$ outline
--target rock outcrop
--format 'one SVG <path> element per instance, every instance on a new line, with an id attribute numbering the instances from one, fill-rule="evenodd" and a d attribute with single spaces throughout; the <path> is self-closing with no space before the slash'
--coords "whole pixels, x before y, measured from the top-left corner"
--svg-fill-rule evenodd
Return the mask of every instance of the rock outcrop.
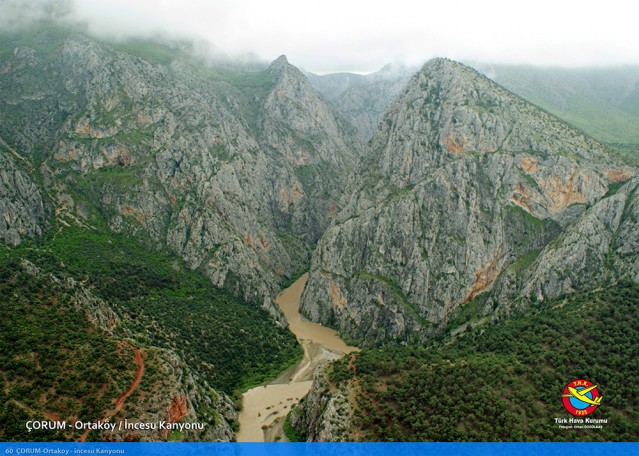
<path id="1" fill-rule="evenodd" d="M 5 143 L 0 138 L 0 240 L 11 246 L 18 246 L 26 239 L 41 236 L 49 226 L 48 216 L 50 212 L 40 189 L 37 184 L 33 181 L 28 162 L 24 161 Z"/>
<path id="2" fill-rule="evenodd" d="M 290 422 L 292 427 L 302 432 L 308 442 L 340 442 L 353 440 L 351 433 L 353 429 L 353 411 L 351 406 L 352 400 L 347 390 L 331 388 L 323 370 L 315 375 L 311 389 L 304 399 L 290 412 Z"/>
<path id="3" fill-rule="evenodd" d="M 639 201 L 637 194 L 639 181 L 636 177 L 629 181 L 584 211 L 581 216 L 552 242 L 543 249 L 536 258 L 527 265 L 515 264 L 504 271 L 491 301 L 496 302 L 507 302 L 515 297 L 531 301 L 540 301 L 557 298 L 575 291 L 598 287 L 619 280 L 637 281 L 639 277 L 637 224 L 639 220 L 637 209 Z"/>

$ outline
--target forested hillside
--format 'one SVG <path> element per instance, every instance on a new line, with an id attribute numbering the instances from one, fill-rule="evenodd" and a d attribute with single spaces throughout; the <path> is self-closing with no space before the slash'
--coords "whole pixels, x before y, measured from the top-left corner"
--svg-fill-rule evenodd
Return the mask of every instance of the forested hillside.
<path id="1" fill-rule="evenodd" d="M 353 428 L 342 437 L 349 439 L 384 441 L 619 441 L 639 439 L 639 345 L 639 285 L 625 283 L 588 293 L 580 293 L 542 304 L 511 319 L 467 329 L 461 336 L 444 339 L 424 347 L 398 347 L 379 350 L 367 350 L 335 363 L 327 375 L 331 391 L 345 390 L 353 403 Z M 560 429 L 554 418 L 571 418 L 562 405 L 561 394 L 567 383 L 581 377 L 596 383 L 603 397 L 602 404 L 589 418 L 608 420 L 600 429 Z"/>
<path id="2" fill-rule="evenodd" d="M 4 248 L 0 253 L 0 295 L 4 297 L 0 315 L 0 352 L 4 387 L 1 398 L 0 439 L 7 440 L 79 438 L 80 434 L 42 432 L 27 437 L 24 423 L 29 416 L 33 418 L 98 420 L 114 407 L 114 403 L 127 389 L 135 376 L 134 349 L 143 349 L 146 368 L 138 393 L 127 400 L 132 406 L 120 413 L 119 418 L 138 418 L 155 409 L 161 415 L 180 390 L 194 381 L 176 379 L 164 372 L 170 363 L 183 363 L 163 353 L 176 353 L 189 367 L 189 371 L 208 395 L 218 396 L 208 385 L 229 395 L 272 377 L 299 359 L 301 350 L 287 329 L 275 327 L 266 311 L 232 297 L 227 291 L 214 289 L 207 278 L 188 270 L 180 260 L 167 253 L 151 251 L 138 241 L 112 232 L 103 226 L 94 229 L 61 225 L 39 242 L 30 242 L 13 249 Z M 219 413 L 201 397 L 192 404 L 200 421 L 219 420 Z"/>

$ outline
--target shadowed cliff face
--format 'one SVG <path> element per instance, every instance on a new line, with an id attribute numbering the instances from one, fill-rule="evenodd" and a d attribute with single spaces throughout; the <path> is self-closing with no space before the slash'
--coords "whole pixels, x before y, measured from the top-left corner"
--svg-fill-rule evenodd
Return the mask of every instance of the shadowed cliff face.
<path id="1" fill-rule="evenodd" d="M 583 268 L 605 269 L 603 263 L 575 262 L 564 253 L 551 252 L 550 247 L 566 241 L 566 233 L 579 228 L 601 206 L 602 225 L 619 226 L 619 210 L 604 211 L 607 199 L 598 203 L 611 188 L 635 175 L 633 169 L 614 164 L 602 146 L 486 79 L 468 67 L 441 58 L 426 64 L 387 113 L 372 138 L 371 148 L 359 170 L 360 179 L 349 201 L 320 240 L 313 258 L 310 279 L 303 298 L 303 312 L 312 319 L 338 327 L 342 332 L 368 344 L 428 337 L 462 309 L 485 316 L 501 305 L 506 308 L 538 292 L 540 298 L 555 297 L 576 288 L 592 286 L 610 275 L 604 272 L 583 277 Z M 549 277 L 548 268 L 560 275 L 573 274 L 582 276 L 572 284 L 535 277 Z M 505 279 L 505 271 L 522 278 L 514 284 Z M 487 299 L 498 283 L 499 300 Z M 599 225 L 591 225 L 594 232 L 600 233 Z"/>
<path id="2" fill-rule="evenodd" d="M 91 215 L 82 206 L 93 206 L 105 217 L 113 230 L 141 237 L 154 246 L 165 246 L 183 258 L 191 268 L 203 271 L 215 284 L 277 313 L 271 301 L 282 280 L 306 267 L 310 245 L 317 241 L 339 205 L 339 200 L 361 148 L 349 125 L 336 117 L 300 72 L 282 57 L 264 71 L 251 73 L 207 68 L 182 54 L 131 44 L 123 47 L 128 53 L 92 40 L 55 29 L 44 29 L 27 36 L 5 37 L 0 61 L 2 94 L 0 138 L 8 146 L 30 163 L 42 163 L 42 173 L 46 174 L 58 212 L 63 208 L 67 217 L 78 218 L 91 225 Z M 27 178 L 18 173 L 11 177 L 25 183 L 16 187 L 21 193 L 31 193 L 28 211 L 19 198 L 1 234 L 7 242 L 16 244 L 22 238 L 41 234 L 46 223 L 38 191 L 29 192 Z"/>

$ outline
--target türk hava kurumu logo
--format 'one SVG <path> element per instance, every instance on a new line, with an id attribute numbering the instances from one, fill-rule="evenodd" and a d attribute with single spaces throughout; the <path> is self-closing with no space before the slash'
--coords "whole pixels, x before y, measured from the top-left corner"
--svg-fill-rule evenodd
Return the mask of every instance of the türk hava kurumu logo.
<path id="1" fill-rule="evenodd" d="M 567 384 L 563 391 L 562 398 L 563 404 L 568 412 L 575 416 L 587 416 L 594 412 L 597 407 L 601 404 L 602 397 L 597 388 L 592 382 L 582 379 L 576 379 Z"/>

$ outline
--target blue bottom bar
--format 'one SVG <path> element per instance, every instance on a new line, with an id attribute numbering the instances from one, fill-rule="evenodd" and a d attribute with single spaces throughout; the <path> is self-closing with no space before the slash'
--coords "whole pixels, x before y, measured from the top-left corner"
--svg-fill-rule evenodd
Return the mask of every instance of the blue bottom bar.
<path id="1" fill-rule="evenodd" d="M 167 455 L 264 456 L 420 456 L 426 455 L 463 456 L 469 455 L 489 456 L 525 456 L 529 455 L 558 456 L 631 456 L 639 455 L 639 443 L 0 443 L 0 455 L 20 456 L 43 455 L 73 456 L 92 455 L 160 456 Z"/>

